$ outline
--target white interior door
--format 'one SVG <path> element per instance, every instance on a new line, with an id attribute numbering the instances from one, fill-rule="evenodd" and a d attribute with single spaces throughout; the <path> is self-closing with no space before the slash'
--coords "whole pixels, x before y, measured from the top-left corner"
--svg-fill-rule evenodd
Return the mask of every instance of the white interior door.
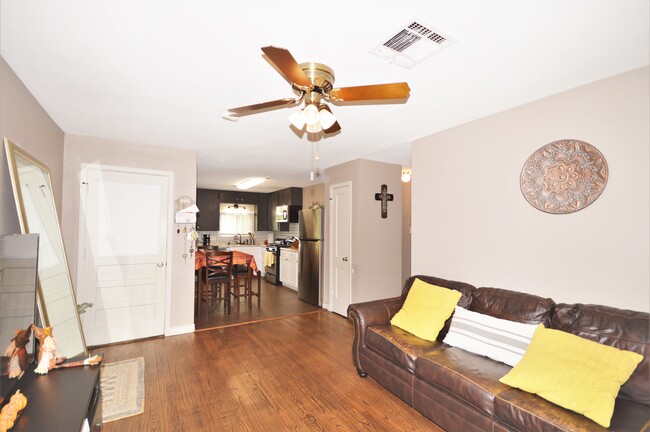
<path id="1" fill-rule="evenodd" d="M 169 176 L 165 174 L 153 174 L 145 172 L 134 172 L 127 169 L 91 166 L 84 169 L 82 175 L 80 215 L 80 257 L 78 282 L 81 301 L 94 303 L 81 317 L 88 345 L 97 345 L 160 335 L 164 333 L 165 315 L 165 305 Z"/>
<path id="2" fill-rule="evenodd" d="M 331 296 L 332 311 L 346 317 L 347 313 L 347 308 L 351 302 L 351 222 L 352 218 L 351 211 L 351 185 L 349 182 L 343 184 L 335 185 L 330 188 L 331 206 L 332 218 L 331 216 L 332 249 L 331 256 L 332 266 L 331 284 L 332 290 Z"/>

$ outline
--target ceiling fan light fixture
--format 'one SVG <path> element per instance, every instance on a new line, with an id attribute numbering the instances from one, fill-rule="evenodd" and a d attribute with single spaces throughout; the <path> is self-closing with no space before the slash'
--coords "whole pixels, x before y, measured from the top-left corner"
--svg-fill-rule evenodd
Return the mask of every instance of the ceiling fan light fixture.
<path id="1" fill-rule="evenodd" d="M 305 124 L 306 119 L 305 118 L 305 114 L 302 110 L 298 110 L 298 111 L 292 114 L 289 118 L 289 120 L 294 127 L 299 130 L 302 130 Z"/>
<path id="2" fill-rule="evenodd" d="M 309 124 L 306 125 L 306 131 L 309 133 L 317 133 L 323 130 L 323 128 L 320 123 L 317 122 L 317 123 L 311 125 Z"/>
<path id="3" fill-rule="evenodd" d="M 313 104 L 307 104 L 303 110 L 305 118 L 305 122 L 307 126 L 317 125 L 319 121 L 319 115 L 318 108 Z"/>
<path id="4" fill-rule="evenodd" d="M 334 124 L 337 120 L 335 116 L 327 110 L 322 108 L 319 112 L 319 122 L 322 128 L 324 129 L 328 129 L 334 125 Z"/>

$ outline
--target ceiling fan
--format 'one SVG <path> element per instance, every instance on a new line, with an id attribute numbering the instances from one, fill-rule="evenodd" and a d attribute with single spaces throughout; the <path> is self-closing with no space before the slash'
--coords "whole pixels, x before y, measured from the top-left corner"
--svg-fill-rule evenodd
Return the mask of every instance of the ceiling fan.
<path id="1" fill-rule="evenodd" d="M 351 87 L 333 88 L 334 80 L 334 71 L 325 64 L 309 62 L 298 64 L 292 55 L 287 49 L 271 46 L 261 48 L 267 58 L 284 77 L 291 83 L 293 92 L 299 97 L 287 98 L 240 107 L 228 109 L 228 115 L 235 118 L 267 111 L 273 109 L 291 107 L 304 102 L 304 107 L 299 111 L 291 115 L 289 119 L 298 130 L 305 128 L 307 132 L 316 133 L 323 131 L 326 135 L 342 130 L 331 110 L 324 100 L 332 102 L 351 102 L 404 99 L 409 98 L 410 88 L 406 82 Z"/>

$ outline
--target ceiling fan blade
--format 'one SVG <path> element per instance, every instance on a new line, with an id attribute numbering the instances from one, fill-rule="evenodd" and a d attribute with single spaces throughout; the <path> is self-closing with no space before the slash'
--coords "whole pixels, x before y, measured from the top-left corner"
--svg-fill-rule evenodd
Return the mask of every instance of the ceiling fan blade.
<path id="1" fill-rule="evenodd" d="M 237 116 L 243 116 L 256 113 L 261 112 L 267 111 L 273 109 L 293 106 L 301 101 L 301 97 L 297 99 L 289 98 L 282 99 L 251 105 L 228 109 L 228 113 Z"/>
<path id="2" fill-rule="evenodd" d="M 329 96 L 330 99 L 338 102 L 374 100 L 395 99 L 403 99 L 408 97 L 410 93 L 410 89 L 407 83 L 403 82 L 401 83 L 396 83 L 372 85 L 351 87 L 336 88 L 330 91 Z"/>
<path id="3" fill-rule="evenodd" d="M 272 46 L 262 47 L 262 50 L 267 57 L 284 75 L 288 80 L 302 89 L 311 89 L 312 85 L 311 81 L 305 74 L 289 51 L 285 49 Z"/>

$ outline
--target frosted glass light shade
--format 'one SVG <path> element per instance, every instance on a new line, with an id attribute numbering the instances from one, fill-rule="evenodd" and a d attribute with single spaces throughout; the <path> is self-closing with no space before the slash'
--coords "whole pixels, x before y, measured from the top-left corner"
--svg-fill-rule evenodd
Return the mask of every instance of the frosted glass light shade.
<path id="1" fill-rule="evenodd" d="M 336 121 L 336 117 L 326 109 L 321 109 L 319 113 L 319 122 L 323 129 L 327 129 L 334 125 Z"/>
<path id="2" fill-rule="evenodd" d="M 315 105 L 311 104 L 308 104 L 303 110 L 303 112 L 305 116 L 305 122 L 308 126 L 317 124 L 319 121 L 319 116 L 318 109 Z"/>
<path id="3" fill-rule="evenodd" d="M 302 109 L 290 115 L 289 120 L 294 127 L 299 130 L 302 130 L 305 124 L 305 115 Z"/>

